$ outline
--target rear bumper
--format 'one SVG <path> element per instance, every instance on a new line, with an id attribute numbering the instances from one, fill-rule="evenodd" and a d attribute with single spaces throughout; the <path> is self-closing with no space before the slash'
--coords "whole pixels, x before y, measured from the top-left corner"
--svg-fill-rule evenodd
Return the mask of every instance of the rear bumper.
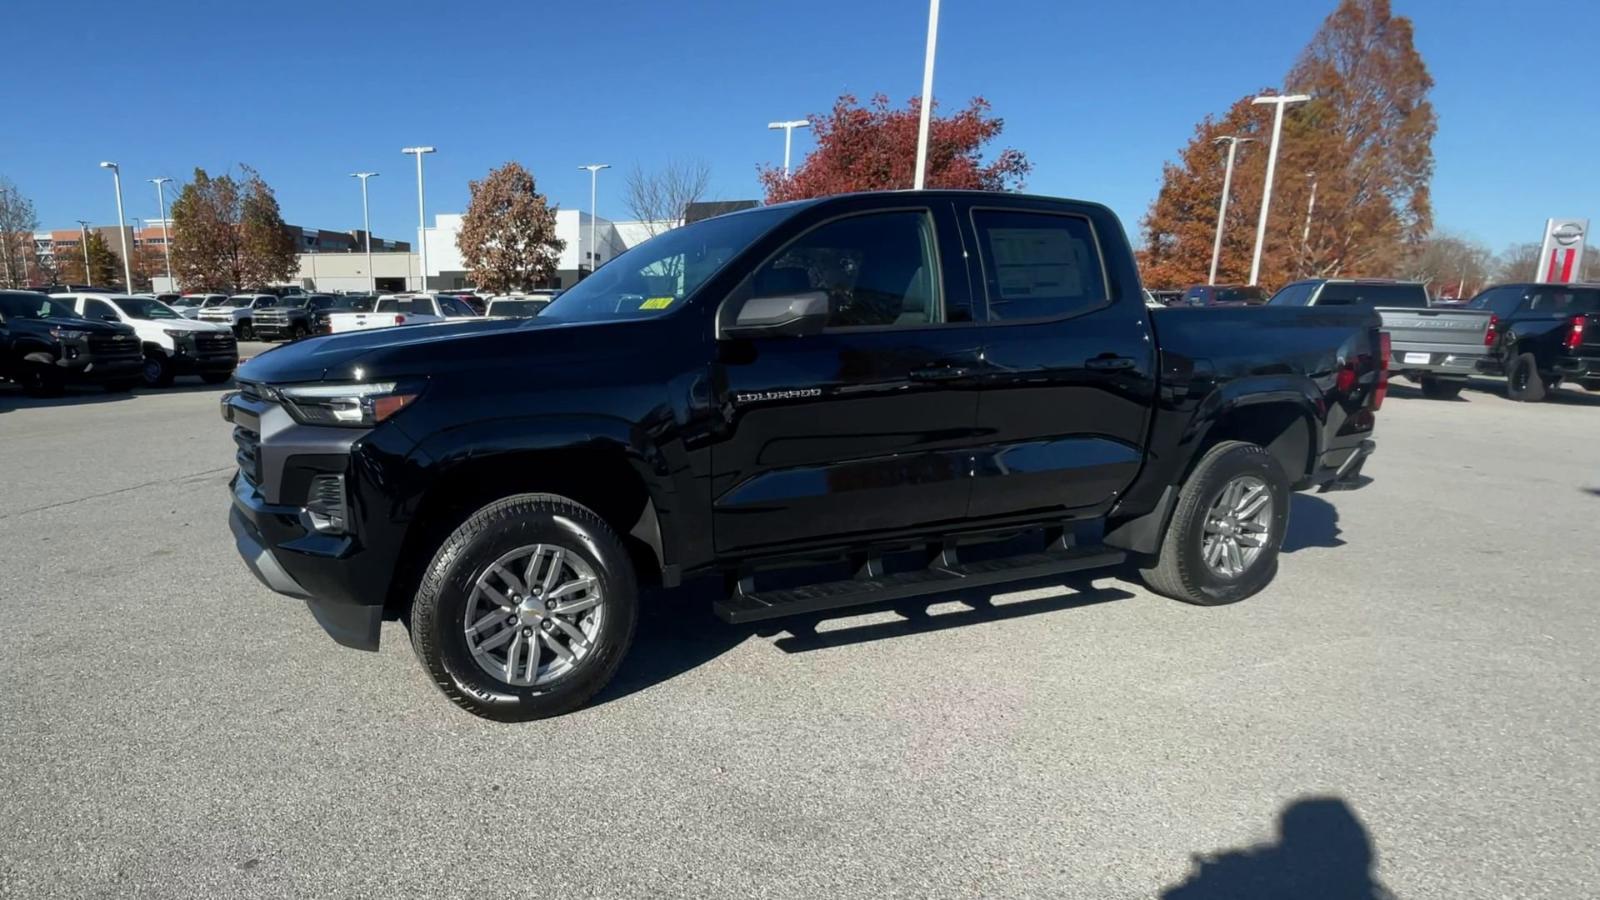
<path id="1" fill-rule="evenodd" d="M 1567 357 L 1557 359 L 1554 370 L 1565 377 L 1583 380 L 1600 378 L 1600 358 L 1580 357 Z"/>
<path id="2" fill-rule="evenodd" d="M 1372 480 L 1361 475 L 1363 467 L 1376 448 L 1375 441 L 1366 438 L 1354 447 L 1343 451 L 1335 451 L 1324 455 L 1320 465 L 1311 478 L 1312 485 L 1316 486 L 1319 493 L 1338 490 L 1351 490 L 1363 487 Z"/>
<path id="3" fill-rule="evenodd" d="M 1446 377 L 1454 376 L 1464 379 L 1476 372 L 1489 356 L 1482 348 L 1444 345 L 1415 345 L 1395 344 L 1391 350 L 1391 372 L 1395 374 Z"/>
<path id="4" fill-rule="evenodd" d="M 383 607 L 360 602 L 356 585 L 348 583 L 358 569 L 349 560 L 359 552 L 350 538 L 334 538 L 302 527 L 299 508 L 266 504 L 248 480 L 236 474 L 231 484 L 233 498 L 228 521 L 239 554 L 248 569 L 263 584 L 278 593 L 304 600 L 312 615 L 336 643 L 357 649 L 378 650 Z"/>

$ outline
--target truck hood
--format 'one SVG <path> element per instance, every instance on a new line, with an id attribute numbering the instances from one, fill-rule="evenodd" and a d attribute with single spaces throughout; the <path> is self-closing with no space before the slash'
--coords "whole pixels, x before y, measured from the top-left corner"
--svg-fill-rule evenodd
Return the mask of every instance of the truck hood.
<path id="1" fill-rule="evenodd" d="M 139 327 L 158 328 L 164 330 L 177 330 L 193 332 L 231 332 L 227 325 L 216 322 L 206 322 L 183 318 L 178 319 L 151 319 L 135 320 L 135 324 Z"/>
<path id="2" fill-rule="evenodd" d="M 626 327 L 620 323 L 564 323 L 557 320 L 477 318 L 447 322 L 397 326 L 321 336 L 279 346 L 254 357 L 237 371 L 238 379 L 275 384 L 315 381 L 368 381 L 386 377 L 427 375 L 437 367 L 463 368 L 489 365 L 501 357 L 515 357 L 524 363 L 558 349 L 562 356 L 592 346 L 613 328 Z"/>
<path id="3" fill-rule="evenodd" d="M 96 335 L 133 334 L 135 329 L 123 324 L 97 320 L 72 317 L 49 317 L 40 319 L 28 319 L 16 318 L 9 321 L 13 330 L 26 330 L 32 333 L 46 333 L 52 328 L 81 331 Z"/>

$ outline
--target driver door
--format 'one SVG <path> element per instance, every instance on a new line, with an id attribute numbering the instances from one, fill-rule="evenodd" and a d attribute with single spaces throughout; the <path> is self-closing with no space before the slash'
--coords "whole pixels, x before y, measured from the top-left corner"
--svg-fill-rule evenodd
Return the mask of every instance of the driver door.
<path id="1" fill-rule="evenodd" d="M 720 340 L 711 382 L 726 421 L 712 449 L 713 540 L 719 553 L 736 553 L 923 528 L 965 516 L 977 404 L 970 380 L 981 360 L 979 332 L 972 324 L 965 266 L 950 207 L 907 206 L 899 198 L 816 224 L 769 257 L 725 303 L 738 305 L 748 299 L 827 293 L 829 318 L 821 334 Z"/>

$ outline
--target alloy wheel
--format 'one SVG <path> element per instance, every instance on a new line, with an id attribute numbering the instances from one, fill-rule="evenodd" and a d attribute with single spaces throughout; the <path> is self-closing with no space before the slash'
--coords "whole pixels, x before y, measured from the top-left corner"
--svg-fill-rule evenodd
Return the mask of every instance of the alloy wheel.
<path id="1" fill-rule="evenodd" d="M 1268 540 L 1274 511 L 1271 488 L 1263 479 L 1253 475 L 1241 475 L 1228 482 L 1208 512 L 1202 542 L 1202 558 L 1211 573 L 1231 580 L 1240 576 L 1256 562 Z"/>
<path id="2" fill-rule="evenodd" d="M 576 669 L 594 649 L 606 609 L 599 580 L 591 566 L 576 554 L 555 544 L 535 544 L 515 549 L 499 558 L 479 576 L 466 603 L 462 626 L 469 651 L 482 670 L 499 681 L 517 687 L 542 686 Z"/>

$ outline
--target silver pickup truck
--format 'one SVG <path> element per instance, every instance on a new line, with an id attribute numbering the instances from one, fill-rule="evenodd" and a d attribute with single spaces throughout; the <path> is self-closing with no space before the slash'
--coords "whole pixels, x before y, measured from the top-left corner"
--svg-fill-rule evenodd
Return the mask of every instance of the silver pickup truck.
<path id="1" fill-rule="evenodd" d="M 1375 308 L 1381 316 L 1383 331 L 1391 337 L 1391 374 L 1404 375 L 1420 383 L 1424 396 L 1445 400 L 1457 396 L 1480 361 L 1487 359 L 1493 343 L 1492 316 L 1487 310 L 1452 308 L 1430 308 L 1425 287 L 1422 283 L 1359 279 L 1310 279 L 1289 284 L 1274 294 L 1267 304 L 1277 306 L 1363 306 Z"/>

